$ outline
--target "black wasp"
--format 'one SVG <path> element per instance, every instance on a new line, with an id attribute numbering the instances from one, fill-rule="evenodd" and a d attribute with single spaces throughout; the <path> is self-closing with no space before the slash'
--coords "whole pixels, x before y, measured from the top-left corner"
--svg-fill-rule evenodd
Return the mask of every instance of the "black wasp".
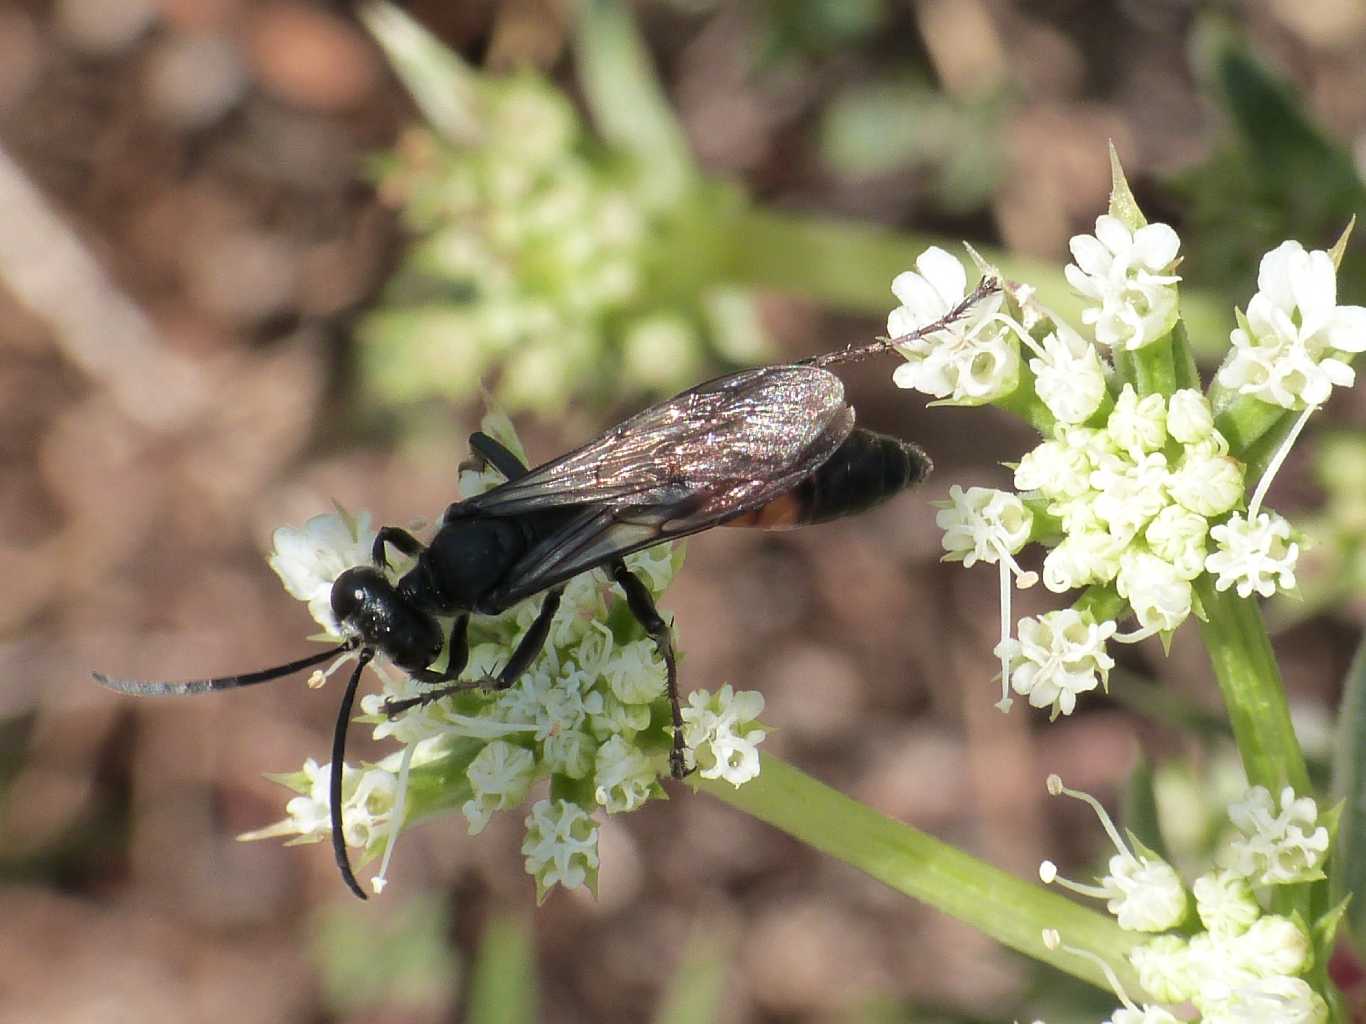
<path id="1" fill-rule="evenodd" d="M 828 368 L 891 350 L 892 345 L 942 330 L 998 285 L 988 279 L 944 317 L 911 334 L 794 363 L 740 371 L 699 385 L 632 417 L 565 455 L 530 470 L 493 438 L 478 432 L 469 439 L 474 455 L 507 478 L 501 486 L 451 505 L 428 545 L 400 528 L 382 527 L 373 546 L 373 565 L 349 568 L 334 580 L 330 605 L 346 639 L 340 646 L 284 665 L 248 674 L 178 682 L 126 681 L 95 673 L 98 683 L 138 695 L 176 695 L 218 691 L 273 680 L 355 650 L 359 656 L 343 695 L 334 733 L 330 782 L 333 848 L 342 877 L 357 897 L 366 898 L 350 868 L 339 816 L 346 733 L 362 668 L 379 653 L 430 689 L 419 698 L 386 704 L 390 716 L 472 686 L 508 688 L 529 668 L 546 641 L 566 580 L 601 566 L 622 589 L 630 610 L 653 639 L 665 663 L 674 730 L 670 762 L 674 777 L 686 774 L 676 664 L 670 633 L 647 588 L 624 564 L 623 555 L 720 525 L 789 528 L 862 512 L 924 478 L 932 464 L 919 446 L 854 426 L 855 412 L 845 399 L 843 384 Z M 462 682 L 470 613 L 493 615 L 544 591 L 539 613 L 496 678 Z M 386 573 L 387 544 L 416 561 L 395 584 Z M 454 616 L 445 671 L 430 668 L 447 646 L 439 616 Z"/>

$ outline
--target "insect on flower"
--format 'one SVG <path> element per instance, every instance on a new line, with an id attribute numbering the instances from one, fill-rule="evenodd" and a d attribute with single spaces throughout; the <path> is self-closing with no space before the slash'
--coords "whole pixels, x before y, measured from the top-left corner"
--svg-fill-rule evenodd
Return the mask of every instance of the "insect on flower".
<path id="1" fill-rule="evenodd" d="M 471 450 L 506 479 L 499 487 L 450 505 L 429 544 L 398 527 L 379 529 L 370 564 L 346 569 L 334 580 L 330 604 L 345 639 L 340 646 L 280 666 L 246 674 L 178 682 L 141 681 L 94 674 L 98 683 L 136 695 L 181 695 L 225 690 L 272 680 L 355 651 L 358 658 L 343 695 L 334 731 L 330 791 L 333 850 L 343 878 L 356 896 L 365 897 L 350 868 L 340 818 L 346 733 L 362 669 L 379 654 L 429 689 L 416 698 L 385 703 L 390 717 L 469 688 L 506 689 L 526 672 L 544 645 L 567 580 L 602 566 L 616 583 L 665 662 L 674 729 L 670 765 L 674 778 L 685 776 L 683 729 L 670 627 L 659 614 L 648 589 L 622 560 L 629 553 L 720 525 L 789 528 L 861 512 L 924 478 L 931 464 L 919 446 L 854 426 L 855 414 L 830 367 L 869 358 L 917 336 L 947 328 L 1000 286 L 988 279 L 943 317 L 904 337 L 852 347 L 795 363 L 740 371 L 700 385 L 637 414 L 565 455 L 529 470 L 501 443 L 481 432 L 470 436 Z M 469 652 L 467 633 L 470 614 L 494 615 L 539 592 L 545 594 L 537 615 L 496 677 L 461 680 Z M 388 545 L 416 561 L 395 583 L 386 572 Z M 456 615 L 448 639 L 438 619 Z M 449 648 L 445 670 L 429 667 Z"/>

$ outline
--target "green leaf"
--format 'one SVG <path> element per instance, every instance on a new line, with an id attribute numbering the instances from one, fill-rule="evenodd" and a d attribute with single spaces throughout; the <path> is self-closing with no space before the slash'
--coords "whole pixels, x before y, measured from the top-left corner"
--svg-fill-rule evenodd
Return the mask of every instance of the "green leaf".
<path id="1" fill-rule="evenodd" d="M 1182 237 L 1191 282 L 1229 289 L 1231 299 L 1243 298 L 1256 277 L 1260 256 L 1286 238 L 1298 238 L 1309 248 L 1322 248 L 1354 213 L 1366 207 L 1366 193 L 1349 148 L 1314 121 L 1299 91 L 1258 54 L 1242 32 L 1226 20 L 1207 19 L 1198 27 L 1193 47 L 1195 70 L 1213 102 L 1225 111 L 1228 133 L 1203 164 L 1183 169 L 1171 182 L 1184 204 Z M 1366 250 L 1345 253 L 1339 278 L 1339 294 L 1352 294 L 1366 279 Z"/>
<path id="2" fill-rule="evenodd" d="M 1339 718 L 1333 785 L 1335 794 L 1342 799 L 1342 811 L 1329 867 L 1332 897 L 1340 900 L 1352 894 L 1366 891 L 1366 639 L 1362 640 L 1346 677 Z M 1347 928 L 1360 950 L 1366 938 L 1366 901 L 1358 900 L 1347 912 Z"/>

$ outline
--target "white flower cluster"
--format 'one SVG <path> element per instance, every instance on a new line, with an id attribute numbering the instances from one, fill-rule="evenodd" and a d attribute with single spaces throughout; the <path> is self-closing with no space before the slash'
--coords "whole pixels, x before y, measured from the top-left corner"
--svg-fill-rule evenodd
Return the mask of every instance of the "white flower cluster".
<path id="1" fill-rule="evenodd" d="M 1009 399 L 1011 409 L 1034 408 L 1045 438 L 1014 466 L 1015 494 L 981 487 L 953 487 L 938 516 L 947 560 L 998 563 L 1001 576 L 1001 710 L 1009 709 L 1012 691 L 1055 716 L 1073 712 L 1080 694 L 1106 685 L 1112 661 L 1105 651 L 1107 641 L 1133 642 L 1177 629 L 1194 610 L 1195 582 L 1207 573 L 1216 590 L 1266 597 L 1295 588 L 1300 539 L 1285 518 L 1261 507 L 1268 486 L 1305 421 L 1334 385 L 1352 383 L 1351 369 L 1334 354 L 1366 350 L 1366 307 L 1338 306 L 1332 255 L 1287 242 L 1263 258 L 1258 291 L 1233 338 L 1233 350 L 1218 379 L 1222 397 L 1236 391 L 1303 412 L 1270 462 L 1249 501 L 1245 468 L 1217 427 L 1212 400 L 1195 387 L 1157 389 L 1131 368 L 1166 342 L 1169 370 L 1180 354 L 1170 347 L 1178 315 L 1176 274 L 1180 240 L 1168 225 L 1150 224 L 1132 229 L 1113 215 L 1099 217 L 1094 234 L 1075 237 L 1066 277 L 1087 302 L 1081 320 L 1094 330 L 1094 342 L 1036 303 L 1028 286 L 1009 285 L 987 296 L 953 324 L 896 347 L 906 360 L 893 379 L 949 404 L 972 405 Z M 931 248 L 892 283 L 900 305 L 888 318 L 893 343 L 956 307 L 969 291 L 964 265 L 941 249 Z M 1040 578 L 1055 594 L 1091 587 L 1100 601 L 1011 623 L 1009 611 L 1012 586 L 1029 587 L 1038 577 L 1014 560 L 1031 539 L 1049 544 Z M 1127 633 L 1086 609 L 1120 605 L 1138 624 Z M 1019 396 L 1021 346 L 1026 347 L 1034 394 L 1026 401 Z M 998 276 L 974 253 L 985 274 Z"/>
<path id="2" fill-rule="evenodd" d="M 1016 325 L 999 315 L 1005 298 L 999 292 L 983 299 L 951 326 L 898 345 L 897 350 L 907 362 L 897 368 L 892 378 L 899 387 L 918 390 L 950 404 L 971 406 L 988 403 L 1014 391 L 1019 381 L 1020 359 Z M 902 305 L 892 311 L 887 320 L 888 334 L 894 341 L 944 317 L 965 299 L 968 281 L 962 264 L 946 251 L 933 246 L 916 259 L 917 270 L 900 273 L 891 284 L 893 293 Z"/>
<path id="3" fill-rule="evenodd" d="M 1097 810 L 1107 834 L 1120 850 L 1100 886 L 1083 886 L 1058 878 L 1051 862 L 1041 865 L 1041 878 L 1105 900 L 1122 928 L 1160 934 L 1133 949 L 1129 958 L 1145 991 L 1163 1004 L 1191 1003 L 1206 1024 L 1248 1022 L 1320 1024 L 1328 1019 L 1328 1006 L 1303 977 L 1313 964 L 1313 947 L 1304 923 L 1300 919 L 1265 912 L 1254 889 L 1321 878 L 1329 839 L 1327 827 L 1319 825 L 1316 801 L 1284 789 L 1278 814 L 1266 789 L 1254 786 L 1245 800 L 1231 806 L 1228 813 L 1239 833 L 1221 869 L 1201 875 L 1192 885 L 1195 911 L 1203 930 L 1188 932 L 1188 894 L 1174 870 L 1151 851 L 1130 852 L 1099 803 L 1086 794 L 1064 788 L 1055 775 L 1049 779 L 1049 792 L 1084 799 Z M 1131 1020 L 1167 1019 L 1129 1016 Z M 1127 1011 L 1140 1012 L 1129 1003 Z"/>
<path id="4" fill-rule="evenodd" d="M 1250 790 L 1245 800 L 1232 805 L 1229 810 L 1230 819 L 1239 833 L 1226 852 L 1226 865 L 1230 870 L 1260 885 L 1275 885 L 1317 880 L 1323 877 L 1321 866 L 1326 858 L 1330 840 L 1327 828 L 1318 824 L 1317 803 L 1310 797 L 1296 797 L 1292 788 L 1286 787 L 1281 791 L 1279 812 L 1271 793 L 1265 787 L 1257 786 Z"/>
<path id="5" fill-rule="evenodd" d="M 1336 298 L 1336 271 L 1331 255 L 1325 250 L 1306 251 L 1300 243 L 1290 239 L 1263 256 L 1259 269 L 1258 289 L 1231 335 L 1232 351 L 1216 378 L 1219 385 L 1288 409 L 1312 408 L 1325 402 L 1334 386 L 1352 386 L 1355 372 L 1340 354 L 1366 351 L 1366 307 L 1339 305 Z"/>
<path id="6" fill-rule="evenodd" d="M 1065 276 L 1072 287 L 1090 303 L 1082 314 L 1083 323 L 1094 328 L 1097 342 L 1109 347 L 1136 351 L 1169 332 L 1178 318 L 1176 283 L 1181 279 L 1168 271 L 1175 264 L 1180 242 L 1175 231 L 1163 223 L 1148 224 L 1133 231 L 1116 217 L 1108 214 L 1097 218 L 1095 235 L 1079 235 L 1072 238 L 1069 246 L 1076 262 L 1065 267 Z"/>
<path id="7" fill-rule="evenodd" d="M 397 803 L 398 791 L 397 764 L 392 758 L 378 764 L 361 769 L 343 766 L 342 797 L 342 829 L 348 845 L 364 848 L 385 835 Z M 330 836 L 331 822 L 329 790 L 331 764 L 320 765 L 310 757 L 298 772 L 272 775 L 271 779 L 300 794 L 286 802 L 286 819 L 261 829 L 242 834 L 239 839 L 250 840 L 289 836 L 291 845 L 322 842 Z"/>
<path id="8" fill-rule="evenodd" d="M 630 146 L 603 146 L 557 84 L 531 70 L 494 75 L 469 65 L 394 4 L 373 2 L 359 11 L 431 127 L 407 130 L 394 150 L 373 161 L 383 199 L 400 210 L 414 239 L 398 276 L 418 287 L 401 288 L 362 324 L 362 370 L 372 391 L 396 403 L 432 396 L 469 397 L 497 365 L 497 394 L 509 407 L 554 410 L 580 389 L 673 392 L 695 380 L 710 345 L 730 362 L 758 358 L 768 343 L 748 294 L 728 286 L 707 287 L 699 295 L 677 282 L 709 280 L 710 244 L 699 244 L 698 226 L 724 221 L 736 203 L 732 187 L 699 178 L 682 152 L 637 161 Z"/>
<path id="9" fill-rule="evenodd" d="M 1015 485 L 1027 496 L 1041 498 L 1045 511 L 1060 523 L 1064 539 L 1044 558 L 1043 585 L 1058 593 L 1090 585 L 1114 583 L 1146 632 L 1170 632 L 1184 621 L 1191 609 L 1191 582 L 1204 570 L 1210 521 L 1225 515 L 1242 500 L 1245 485 L 1242 465 L 1228 454 L 1228 444 L 1213 426 L 1213 413 L 1204 397 L 1194 389 L 1180 390 L 1166 400 L 1159 393 L 1141 397 L 1126 383 L 1103 426 L 1057 425 L 1052 436 L 1025 455 L 1015 470 Z"/>
<path id="10" fill-rule="evenodd" d="M 564 791 L 582 794 L 579 804 L 564 799 L 538 802 L 527 819 L 526 862 L 542 897 L 553 884 L 571 888 L 595 882 L 597 829 L 590 814 L 626 812 L 663 793 L 659 779 L 669 771 L 670 732 L 665 669 L 652 640 L 628 617 L 607 617 L 615 587 L 600 571 L 576 576 L 566 588 L 543 651 L 515 684 L 503 691 L 472 691 L 411 709 L 392 721 L 384 714 L 384 701 L 420 697 L 424 688 L 390 665 L 373 663 L 384 683 L 382 692 L 365 695 L 360 704 L 378 739 L 392 737 L 404 748 L 364 770 L 345 766 L 343 822 L 347 844 L 371 850 L 386 834 L 391 844 L 405 820 L 403 802 L 408 772 L 449 758 L 454 745 L 462 744 L 469 758 L 462 782 L 469 790 L 461 806 L 471 834 L 482 832 L 494 814 L 521 806 L 538 780 L 557 779 Z M 759 774 L 758 746 L 766 732 L 755 720 L 763 706 L 762 696 L 725 686 L 715 693 L 693 692 L 683 713 L 685 741 L 702 778 L 722 778 L 737 786 Z M 272 563 L 292 594 L 309 603 L 319 621 L 335 635 L 330 608 L 320 595 L 343 569 L 368 562 L 373 538 L 368 517 L 333 516 L 317 516 L 301 530 L 278 530 Z M 495 676 L 535 617 L 539 601 L 533 598 L 497 616 L 475 617 L 469 627 L 468 679 Z M 248 837 L 287 835 L 309 842 L 325 838 L 329 832 L 328 767 L 309 762 L 301 773 L 280 779 L 301 795 L 288 803 L 287 819 Z M 656 596 L 668 585 L 682 558 L 667 544 L 627 557 L 627 564 Z M 491 416 L 482 425 L 516 452 L 519 448 L 507 420 Z M 497 480 L 488 470 L 462 474 L 464 493 L 477 493 Z"/>

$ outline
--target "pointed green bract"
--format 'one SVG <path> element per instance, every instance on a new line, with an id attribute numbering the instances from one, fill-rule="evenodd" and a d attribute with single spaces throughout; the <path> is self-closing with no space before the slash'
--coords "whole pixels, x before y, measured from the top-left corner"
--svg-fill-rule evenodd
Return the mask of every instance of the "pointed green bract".
<path id="1" fill-rule="evenodd" d="M 1112 178 L 1112 183 L 1108 213 L 1122 222 L 1132 232 L 1148 224 L 1133 195 L 1126 178 L 1115 146 L 1112 141 L 1109 145 L 1109 150 Z"/>
<path id="2" fill-rule="evenodd" d="M 1335 268 L 1340 270 L 1343 257 L 1345 253 L 1356 222 L 1356 215 L 1353 214 L 1337 240 L 1329 252 Z"/>

